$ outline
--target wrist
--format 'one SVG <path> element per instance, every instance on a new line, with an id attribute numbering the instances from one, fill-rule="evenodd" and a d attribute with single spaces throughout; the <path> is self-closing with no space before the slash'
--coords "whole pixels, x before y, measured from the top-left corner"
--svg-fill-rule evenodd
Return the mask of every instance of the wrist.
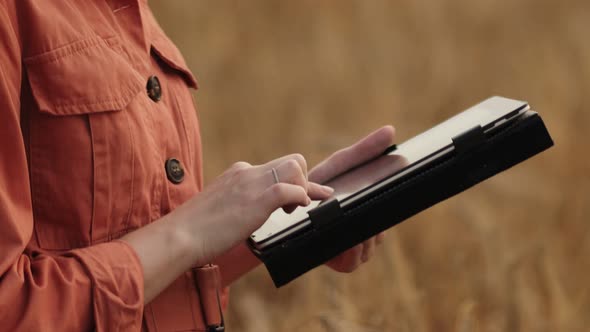
<path id="1" fill-rule="evenodd" d="M 167 243 L 172 247 L 176 248 L 177 254 L 177 258 L 184 262 L 186 261 L 190 266 L 200 266 L 209 263 L 208 254 L 208 246 L 206 242 L 206 236 L 202 230 L 195 229 L 198 223 L 194 222 L 194 216 L 191 220 L 181 213 L 172 213 L 163 218 L 163 224 L 167 224 L 166 231 Z"/>

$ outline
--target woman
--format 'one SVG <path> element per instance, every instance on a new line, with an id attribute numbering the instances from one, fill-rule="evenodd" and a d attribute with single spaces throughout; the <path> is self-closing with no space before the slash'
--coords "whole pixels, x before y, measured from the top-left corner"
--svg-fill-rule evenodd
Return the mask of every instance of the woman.
<path id="1" fill-rule="evenodd" d="M 260 263 L 242 243 L 276 208 L 292 209 L 330 196 L 332 189 L 316 184 L 377 155 L 392 142 L 393 128 L 384 127 L 353 146 L 338 152 L 308 173 L 305 159 L 296 153 L 256 166 L 238 162 L 202 191 L 200 135 L 190 89 L 198 86 L 177 49 L 159 28 L 145 1 L 133 0 L 53 1 L 1 0 L 0 11 L 0 323 L 6 331 L 188 331 L 223 330 L 222 309 L 227 298 L 227 286 Z M 327 264 L 337 271 L 350 272 L 370 257 L 380 236 L 351 249 Z"/>

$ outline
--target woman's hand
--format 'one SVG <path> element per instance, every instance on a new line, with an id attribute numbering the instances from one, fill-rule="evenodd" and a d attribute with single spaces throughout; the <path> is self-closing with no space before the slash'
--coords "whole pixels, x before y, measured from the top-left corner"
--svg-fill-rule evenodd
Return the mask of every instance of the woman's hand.
<path id="1" fill-rule="evenodd" d="M 309 180 L 319 183 L 324 183 L 334 177 L 356 166 L 374 158 L 381 154 L 388 147 L 392 144 L 395 131 L 393 127 L 389 126 L 385 126 L 370 134 L 351 146 L 338 151 L 312 169 L 309 174 Z M 385 233 L 381 233 L 376 236 L 371 238 L 360 244 L 344 252 L 325 264 L 338 272 L 352 272 L 360 265 L 369 260 L 375 250 L 376 245 L 381 244 Z"/>
<path id="2" fill-rule="evenodd" d="M 281 207 L 288 212 L 299 206 L 306 206 L 314 199 L 324 199 L 330 196 L 333 190 L 307 180 L 307 165 L 305 160 L 300 154 L 293 154 L 272 161 L 263 165 L 253 166 L 244 162 L 238 162 L 220 176 L 203 191 L 164 217 L 123 237 L 136 251 L 144 269 L 145 303 L 149 301 L 171 283 L 179 275 L 191 267 L 206 264 L 243 241 L 267 220 L 271 213 Z"/>
<path id="3" fill-rule="evenodd" d="M 172 213 L 192 219 L 190 234 L 210 234 L 205 239 L 203 251 L 207 257 L 215 257 L 246 239 L 267 220 L 271 213 L 282 207 L 286 212 L 290 212 L 298 206 L 307 206 L 314 199 L 323 199 L 329 197 L 333 190 L 307 180 L 307 165 L 304 157 L 299 154 L 293 154 L 269 162 L 263 165 L 253 166 L 245 162 L 239 162 L 235 164 L 216 179 L 202 192 L 194 198 Z M 274 168 L 279 182 L 275 181 Z"/>
<path id="4" fill-rule="evenodd" d="M 392 126 L 386 126 L 374 132 L 350 147 L 340 150 L 311 170 L 309 174 L 310 183 L 324 183 L 336 176 L 352 168 L 381 154 L 393 142 L 394 130 Z M 229 285 L 261 263 L 244 243 L 237 246 L 217 259 L 215 263 L 220 266 L 224 286 Z M 344 272 L 351 272 L 364 262 L 368 260 L 373 253 L 375 248 L 382 240 L 384 235 L 382 233 L 346 251 L 325 264 L 337 271 Z M 314 196 L 310 198 L 317 199 L 323 199 L 328 197 L 327 192 L 325 197 Z M 309 196 L 313 196 L 311 190 Z"/>

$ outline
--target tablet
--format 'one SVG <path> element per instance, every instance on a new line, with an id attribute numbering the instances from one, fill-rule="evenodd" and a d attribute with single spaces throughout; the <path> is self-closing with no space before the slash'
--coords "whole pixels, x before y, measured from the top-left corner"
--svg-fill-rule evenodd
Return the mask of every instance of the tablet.
<path id="1" fill-rule="evenodd" d="M 333 197 L 321 202 L 314 202 L 306 207 L 299 207 L 289 215 L 280 210 L 275 211 L 263 225 L 251 235 L 248 242 L 253 253 L 262 260 L 276 286 L 279 288 L 344 251 L 434 205 L 467 189 L 551 147 L 553 142 L 539 114 L 531 110 L 526 102 L 499 97 L 492 97 L 464 111 L 420 134 L 396 146 L 392 146 L 377 158 L 337 176 L 325 183 L 335 189 Z"/>
<path id="2" fill-rule="evenodd" d="M 454 148 L 452 138 L 461 133 L 478 126 L 488 133 L 498 130 L 530 109 L 526 102 L 499 97 L 492 97 L 466 110 L 422 133 L 396 146 L 392 146 L 381 156 L 332 179 L 325 184 L 335 189 L 333 196 L 343 207 L 355 200 L 361 200 L 372 192 L 395 181 L 402 181 L 405 175 L 422 166 L 452 152 Z M 262 250 L 278 243 L 292 235 L 305 229 L 311 224 L 308 212 L 319 205 L 321 201 L 313 201 L 308 207 L 299 207 L 289 215 L 281 209 L 275 211 L 263 225 L 251 235 L 250 240 L 252 245 L 257 249 Z"/>

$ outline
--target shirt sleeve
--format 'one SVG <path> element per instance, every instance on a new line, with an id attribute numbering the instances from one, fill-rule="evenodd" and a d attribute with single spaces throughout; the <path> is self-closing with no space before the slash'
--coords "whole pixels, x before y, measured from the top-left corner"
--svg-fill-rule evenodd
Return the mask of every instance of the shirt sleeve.
<path id="1" fill-rule="evenodd" d="M 133 249 L 122 241 L 116 241 L 73 250 L 59 255 L 33 253 L 27 250 L 27 245 L 31 238 L 34 224 L 26 152 L 20 125 L 20 97 L 22 65 L 19 39 L 15 27 L 10 23 L 15 21 L 0 1 L 0 321 L 4 331 L 139 331 L 141 327 L 143 306 L 143 275 L 141 265 Z"/>

